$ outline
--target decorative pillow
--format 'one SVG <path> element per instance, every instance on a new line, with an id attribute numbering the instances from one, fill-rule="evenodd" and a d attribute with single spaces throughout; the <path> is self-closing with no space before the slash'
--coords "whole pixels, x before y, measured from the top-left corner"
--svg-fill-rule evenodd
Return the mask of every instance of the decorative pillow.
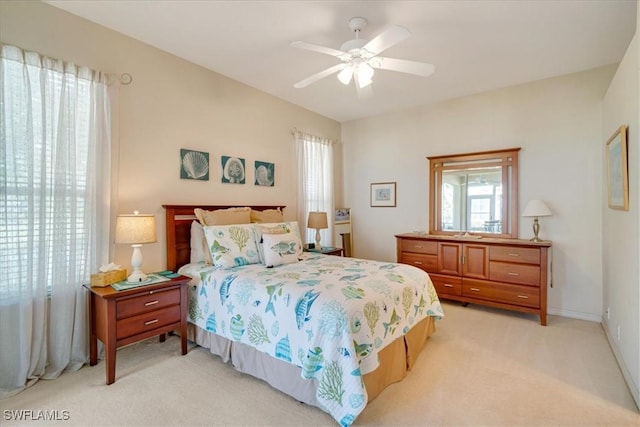
<path id="1" fill-rule="evenodd" d="M 263 211 L 251 210 L 250 217 L 252 223 L 280 223 L 284 221 L 284 217 L 282 212 L 279 208 L 277 209 L 268 209 Z"/>
<path id="2" fill-rule="evenodd" d="M 194 209 L 194 213 L 195 215 L 203 226 L 240 224 L 249 224 L 251 221 L 250 215 L 252 210 L 248 207 L 239 207 L 237 208 L 220 209 L 212 211 L 209 211 L 198 208 Z"/>
<path id="3" fill-rule="evenodd" d="M 272 267 L 284 264 L 292 263 L 298 261 L 298 254 L 302 249 L 299 237 L 293 233 L 287 233 L 283 234 L 263 234 L 262 239 L 263 237 L 264 264 L 268 267 Z"/>
<path id="4" fill-rule="evenodd" d="M 231 267 L 252 264 L 256 264 L 261 262 L 257 246 L 254 237 L 254 225 L 250 224 L 238 224 L 234 225 L 214 226 L 204 226 L 204 232 L 214 265 L 225 267 Z"/>
<path id="5" fill-rule="evenodd" d="M 190 246 L 191 250 L 190 255 L 190 262 L 193 263 L 204 262 L 208 264 L 213 264 L 210 251 L 209 251 L 204 233 L 203 226 L 199 222 L 194 220 L 191 225 L 191 233 Z"/>
<path id="6" fill-rule="evenodd" d="M 258 246 L 261 262 L 266 265 L 265 262 L 263 247 L 263 236 L 265 235 L 282 234 L 291 233 L 296 236 L 299 244 L 299 249 L 296 254 L 299 258 L 302 253 L 302 243 L 300 236 L 298 224 L 295 220 L 291 222 L 272 223 L 262 224 L 255 224 L 255 240 Z"/>

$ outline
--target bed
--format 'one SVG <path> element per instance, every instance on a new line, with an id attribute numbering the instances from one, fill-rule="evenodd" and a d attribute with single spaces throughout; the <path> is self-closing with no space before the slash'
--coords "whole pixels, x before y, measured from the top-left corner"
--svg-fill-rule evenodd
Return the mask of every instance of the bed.
<path id="1" fill-rule="evenodd" d="M 203 262 L 191 263 L 191 229 L 196 207 L 212 211 L 232 206 L 163 205 L 166 214 L 167 268 L 193 278 L 189 290 L 188 338 L 234 366 L 238 370 L 264 380 L 273 387 L 304 403 L 318 407 L 328 413 L 341 425 L 350 426 L 368 403 L 390 384 L 400 381 L 407 375 L 443 313 L 433 284 L 426 273 L 412 266 L 311 253 L 297 255 L 300 260 L 269 268 L 261 263 L 224 267 L 211 265 Z M 285 208 L 281 206 L 250 206 L 255 212 Z"/>

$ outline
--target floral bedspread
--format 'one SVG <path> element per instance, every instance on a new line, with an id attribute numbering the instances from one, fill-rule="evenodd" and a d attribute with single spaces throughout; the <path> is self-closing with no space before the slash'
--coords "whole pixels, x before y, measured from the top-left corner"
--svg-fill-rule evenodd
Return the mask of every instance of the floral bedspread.
<path id="1" fill-rule="evenodd" d="M 181 272 L 195 278 L 189 297 L 189 321 L 202 328 L 231 340 L 244 343 L 272 356 L 301 367 L 301 377 L 318 381 L 316 397 L 325 410 L 344 426 L 350 426 L 368 402 L 362 376 L 378 367 L 378 352 L 427 316 L 443 317 L 443 312 L 435 290 L 428 275 L 420 269 L 407 265 L 305 253 L 303 261 L 270 268 L 257 264 L 224 269 L 199 263 L 182 267 Z"/>

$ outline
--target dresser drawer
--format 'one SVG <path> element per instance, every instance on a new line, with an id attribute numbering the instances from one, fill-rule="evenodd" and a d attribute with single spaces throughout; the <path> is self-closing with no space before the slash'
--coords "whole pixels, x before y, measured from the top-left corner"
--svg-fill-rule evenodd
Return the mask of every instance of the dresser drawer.
<path id="1" fill-rule="evenodd" d="M 117 319 L 121 319 L 155 310 L 172 305 L 180 304 L 180 289 L 177 288 L 145 294 L 140 296 L 119 300 L 117 303 L 116 312 Z"/>
<path id="2" fill-rule="evenodd" d="M 491 246 L 489 252 L 489 257 L 490 261 L 499 261 L 519 263 L 533 264 L 540 265 L 540 249 L 536 248 L 526 248 L 503 246 Z"/>
<path id="3" fill-rule="evenodd" d="M 402 239 L 401 249 L 403 253 L 404 252 L 422 253 L 426 254 L 437 255 L 438 251 L 438 246 L 437 242 L 433 241 L 426 241 L 406 239 Z"/>
<path id="4" fill-rule="evenodd" d="M 429 274 L 430 277 L 433 283 L 438 295 L 453 295 L 462 296 L 462 279 L 459 277 L 454 277 L 442 275 L 433 274 Z"/>
<path id="5" fill-rule="evenodd" d="M 117 338 L 118 340 L 145 332 L 174 323 L 179 323 L 181 310 L 179 305 L 174 305 L 169 307 L 117 321 Z"/>
<path id="6" fill-rule="evenodd" d="M 492 261 L 489 267 L 490 273 L 489 278 L 493 281 L 505 282 L 533 286 L 539 286 L 540 282 L 540 267 L 531 265 L 500 262 Z"/>
<path id="7" fill-rule="evenodd" d="M 426 255 L 422 254 L 410 253 L 403 252 L 401 256 L 401 263 L 412 265 L 422 269 L 428 272 L 431 271 L 437 271 L 438 267 L 438 260 L 437 255 Z"/>
<path id="8" fill-rule="evenodd" d="M 536 308 L 540 308 L 540 297 L 539 288 L 527 286 L 504 284 L 499 284 L 481 281 L 465 280 L 462 286 L 462 295 L 466 297 L 481 299 L 517 305 L 527 307 Z"/>

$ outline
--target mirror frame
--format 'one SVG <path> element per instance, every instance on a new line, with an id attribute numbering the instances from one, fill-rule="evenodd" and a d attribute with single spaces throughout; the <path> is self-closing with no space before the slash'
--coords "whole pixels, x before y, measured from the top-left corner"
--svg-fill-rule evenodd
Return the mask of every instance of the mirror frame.
<path id="1" fill-rule="evenodd" d="M 502 166 L 502 184 L 503 192 L 501 233 L 493 233 L 471 232 L 475 236 L 518 239 L 518 154 L 521 147 L 515 148 L 452 155 L 432 156 L 426 158 L 430 161 L 429 184 L 429 234 L 444 235 L 458 235 L 469 233 L 464 230 L 447 231 L 442 229 L 442 212 L 440 208 L 442 200 L 442 172 L 448 170 L 460 170 L 496 166 Z"/>

